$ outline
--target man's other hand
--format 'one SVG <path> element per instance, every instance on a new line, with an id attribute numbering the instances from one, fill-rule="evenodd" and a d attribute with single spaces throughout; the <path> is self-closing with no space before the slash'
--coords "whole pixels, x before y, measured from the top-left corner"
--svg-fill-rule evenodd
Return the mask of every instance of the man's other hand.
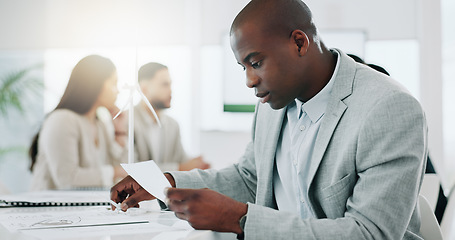
<path id="1" fill-rule="evenodd" d="M 179 169 L 181 171 L 188 171 L 196 168 L 199 169 L 206 169 L 210 168 L 210 164 L 209 164 L 204 161 L 202 156 L 200 156 L 189 160 L 186 162 L 180 164 Z"/>
<path id="2" fill-rule="evenodd" d="M 188 221 L 193 228 L 203 230 L 210 230 L 222 232 L 233 232 L 238 234 L 243 233 L 239 223 L 240 218 L 247 213 L 247 204 L 235 200 L 217 192 L 209 189 L 188 189 L 170 188 L 167 190 L 168 206 L 178 218 Z"/>

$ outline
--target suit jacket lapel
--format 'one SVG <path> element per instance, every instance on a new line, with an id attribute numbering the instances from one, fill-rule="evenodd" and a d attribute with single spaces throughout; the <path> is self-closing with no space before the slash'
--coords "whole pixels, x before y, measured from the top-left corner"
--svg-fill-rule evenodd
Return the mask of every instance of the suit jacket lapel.
<path id="1" fill-rule="evenodd" d="M 273 175 L 275 164 L 275 158 L 277 146 L 281 131 L 283 121 L 286 111 L 286 107 L 277 112 L 267 113 L 260 118 L 264 122 L 260 125 L 266 127 L 261 131 L 267 131 L 266 137 L 257 138 L 255 145 L 260 147 L 255 151 L 260 151 L 259 158 L 255 161 L 260 161 L 259 165 L 263 168 L 258 172 L 258 185 L 263 185 L 258 187 L 256 202 L 261 205 L 276 208 L 276 203 L 274 199 L 273 188 Z M 275 111 L 269 108 L 268 111 Z M 273 130 L 277 129 L 277 131 Z"/>
<path id="2" fill-rule="evenodd" d="M 337 75 L 335 77 L 330 99 L 325 112 L 323 121 L 321 124 L 319 132 L 317 137 L 309 171 L 309 182 L 311 183 L 324 156 L 326 150 L 338 123 L 346 110 L 348 108 L 343 101 L 346 98 L 352 93 L 352 89 L 356 68 L 355 62 L 339 50 L 335 50 L 338 54 L 340 61 Z"/>
<path id="3" fill-rule="evenodd" d="M 330 110 L 331 114 L 326 114 L 322 123 L 321 124 L 320 129 L 318 135 L 316 139 L 315 147 L 311 161 L 309 173 L 310 183 L 314 177 L 326 150 L 331 138 L 338 123 L 341 118 L 347 107 L 342 101 L 334 101 L 327 109 L 332 108 Z"/>

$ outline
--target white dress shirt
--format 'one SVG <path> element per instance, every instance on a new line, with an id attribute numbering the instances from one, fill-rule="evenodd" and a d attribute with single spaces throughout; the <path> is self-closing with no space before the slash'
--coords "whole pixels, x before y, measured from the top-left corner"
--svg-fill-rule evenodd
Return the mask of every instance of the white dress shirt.
<path id="1" fill-rule="evenodd" d="M 308 101 L 304 103 L 297 99 L 288 105 L 286 115 L 284 119 L 276 154 L 276 167 L 274 171 L 274 192 L 277 205 L 279 210 L 298 214 L 303 219 L 314 217 L 311 210 L 306 202 L 308 201 L 308 190 L 309 184 L 307 175 L 311 165 L 311 158 L 314 148 L 320 125 L 322 121 L 332 88 L 334 76 L 336 76 L 339 64 L 339 57 L 337 57 L 336 67 L 331 78 L 325 87 L 316 95 Z"/>

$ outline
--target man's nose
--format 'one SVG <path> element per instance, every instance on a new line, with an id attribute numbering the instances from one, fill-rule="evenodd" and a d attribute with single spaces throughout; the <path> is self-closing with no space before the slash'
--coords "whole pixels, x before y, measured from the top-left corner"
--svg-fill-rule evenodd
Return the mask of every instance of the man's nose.
<path id="1" fill-rule="evenodd" d="M 246 74 L 246 84 L 248 88 L 252 88 L 256 87 L 259 82 L 259 78 L 255 73 L 254 75 L 251 71 L 247 71 Z"/>

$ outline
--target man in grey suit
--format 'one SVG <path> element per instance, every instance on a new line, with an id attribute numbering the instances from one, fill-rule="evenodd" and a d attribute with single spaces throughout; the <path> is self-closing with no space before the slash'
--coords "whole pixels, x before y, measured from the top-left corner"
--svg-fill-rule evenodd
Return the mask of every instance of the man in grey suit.
<path id="1" fill-rule="evenodd" d="M 299 0 L 252 0 L 236 17 L 231 28 L 231 46 L 238 63 L 246 70 L 247 86 L 256 90 L 256 95 L 261 99 L 256 108 L 252 131 L 252 139 L 239 163 L 221 170 L 196 170 L 188 172 L 173 172 L 165 174 L 173 187 L 167 190 L 168 204 L 179 218 L 187 220 L 194 228 L 237 233 L 247 239 L 420 239 L 420 216 L 417 206 L 417 200 L 424 169 L 427 150 L 427 128 L 424 113 L 418 101 L 392 79 L 366 66 L 356 63 L 340 50 L 327 48 L 319 38 L 309 8 Z M 154 198 L 129 176 L 111 189 L 111 198 L 117 202 L 122 202 L 122 210 L 137 205 L 138 201 Z"/>

